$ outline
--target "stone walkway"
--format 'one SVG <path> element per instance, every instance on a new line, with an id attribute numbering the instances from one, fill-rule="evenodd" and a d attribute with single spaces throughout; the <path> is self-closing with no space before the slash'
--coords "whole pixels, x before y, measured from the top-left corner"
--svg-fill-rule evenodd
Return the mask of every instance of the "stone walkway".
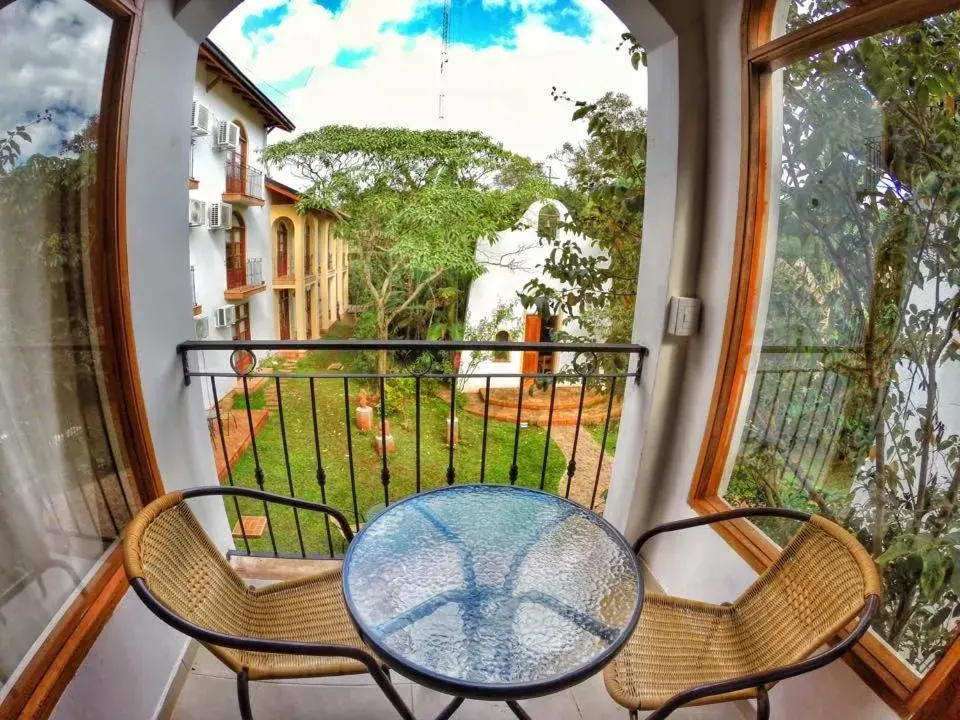
<path id="1" fill-rule="evenodd" d="M 576 467 L 569 493 L 569 498 L 589 509 L 593 498 L 593 510 L 602 514 L 605 505 L 606 493 L 610 483 L 613 460 L 613 456 L 608 452 L 603 453 L 604 458 L 594 499 L 594 485 L 597 480 L 597 469 L 601 453 L 600 445 L 586 427 L 581 425 L 576 451 Z M 574 439 L 576 428 L 572 426 L 559 426 L 552 429 L 551 437 L 569 461 L 573 451 Z M 567 476 L 565 472 L 558 486 L 558 492 L 565 495 L 567 487 Z"/>
<path id="2" fill-rule="evenodd" d="M 224 438 L 227 447 L 226 458 L 220 440 L 220 435 L 216 420 L 212 421 L 211 434 L 210 438 L 213 449 L 215 464 L 218 477 L 223 482 L 227 477 L 226 459 L 229 458 L 230 468 L 234 466 L 251 445 L 249 426 L 250 422 L 246 410 L 221 410 L 221 418 L 224 424 Z M 254 426 L 254 432 L 258 433 L 265 424 L 270 414 L 270 410 L 262 409 L 250 411 Z"/>

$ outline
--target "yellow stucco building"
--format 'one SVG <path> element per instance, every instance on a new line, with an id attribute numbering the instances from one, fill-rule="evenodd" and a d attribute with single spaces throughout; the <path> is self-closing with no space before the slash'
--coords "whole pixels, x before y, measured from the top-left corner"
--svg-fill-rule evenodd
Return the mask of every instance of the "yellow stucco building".
<path id="1" fill-rule="evenodd" d="M 266 184 L 271 203 L 271 230 L 275 331 L 279 339 L 309 339 L 323 336 L 333 323 L 345 316 L 349 302 L 348 244 L 337 236 L 335 229 L 339 217 L 334 211 L 310 211 L 302 215 L 295 209 L 300 197 L 297 191 L 269 177 Z"/>

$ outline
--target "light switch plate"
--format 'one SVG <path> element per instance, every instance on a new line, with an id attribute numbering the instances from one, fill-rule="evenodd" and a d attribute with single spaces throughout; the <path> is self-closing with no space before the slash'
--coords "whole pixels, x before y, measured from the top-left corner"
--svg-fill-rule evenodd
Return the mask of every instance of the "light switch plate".
<path id="1" fill-rule="evenodd" d="M 700 298 L 680 297 L 671 297 L 669 308 L 668 319 L 666 333 L 676 336 L 692 336 L 698 334 L 702 304 Z"/>

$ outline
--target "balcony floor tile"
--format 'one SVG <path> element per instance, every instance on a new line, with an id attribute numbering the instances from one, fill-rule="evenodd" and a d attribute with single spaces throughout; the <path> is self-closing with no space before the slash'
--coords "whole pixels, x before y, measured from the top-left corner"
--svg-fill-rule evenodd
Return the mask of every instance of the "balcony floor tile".
<path id="1" fill-rule="evenodd" d="M 250 682 L 253 715 L 257 720 L 282 717 L 286 720 L 376 720 L 397 718 L 396 713 L 368 674 L 337 677 Z M 171 720 L 239 720 L 235 675 L 205 648 L 200 646 L 194 656 L 188 676 L 175 703 Z M 628 713 L 610 699 L 604 687 L 602 675 L 599 674 L 570 689 L 550 696 L 524 701 L 520 703 L 535 720 L 628 720 Z M 422 687 L 394 672 L 391 679 L 418 719 L 431 720 L 450 702 L 450 697 Z M 670 717 L 679 720 L 743 720 L 754 717 L 752 706 L 745 702 L 679 710 Z M 504 703 L 466 701 L 454 715 L 452 720 L 511 720 L 515 718 Z M 647 591 L 661 589 L 644 567 Z M 249 579 L 255 585 L 270 584 L 265 580 Z"/>
<path id="2" fill-rule="evenodd" d="M 281 717 L 290 720 L 375 720 L 397 717 L 392 707 L 367 674 L 334 678 L 254 682 L 250 684 L 252 705 L 255 719 Z M 236 720 L 239 716 L 236 694 L 235 676 L 202 646 L 198 651 L 172 713 L 171 720 Z M 605 690 L 601 676 L 597 675 L 567 691 L 521 703 L 535 720 L 627 720 L 627 712 L 611 700 Z M 433 719 L 449 701 L 450 697 L 421 687 L 394 673 L 392 678 L 400 693 L 418 718 Z M 674 713 L 675 720 L 742 720 L 753 715 L 745 703 L 686 709 Z M 468 701 L 454 714 L 454 720 L 509 720 L 514 717 L 504 703 Z"/>

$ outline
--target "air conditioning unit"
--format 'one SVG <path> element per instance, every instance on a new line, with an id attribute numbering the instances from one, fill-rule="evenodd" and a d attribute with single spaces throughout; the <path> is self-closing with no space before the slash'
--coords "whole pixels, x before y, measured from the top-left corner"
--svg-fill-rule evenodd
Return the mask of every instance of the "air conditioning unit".
<path id="1" fill-rule="evenodd" d="M 233 213 L 231 204 L 219 202 L 209 203 L 208 210 L 208 226 L 212 229 L 217 229 L 230 230 L 232 227 L 232 217 Z"/>
<path id="2" fill-rule="evenodd" d="M 207 204 L 205 201 L 194 199 L 190 199 L 189 206 L 189 227 L 198 227 L 204 225 L 207 215 Z"/>
<path id="3" fill-rule="evenodd" d="M 205 136 L 210 134 L 213 120 L 209 107 L 198 101 L 194 101 L 192 107 L 191 132 L 194 137 L 199 136 Z"/>
<path id="4" fill-rule="evenodd" d="M 221 149 L 237 149 L 239 146 L 241 129 L 235 122 L 221 121 L 218 126 L 217 140 L 216 144 Z"/>
<path id="5" fill-rule="evenodd" d="M 197 340 L 206 340 L 209 336 L 209 317 L 204 315 L 195 317 L 195 332 Z"/>
<path id="6" fill-rule="evenodd" d="M 217 308 L 215 312 L 215 327 L 220 328 L 230 327 L 236 323 L 236 307 L 232 305 L 225 305 Z"/>

